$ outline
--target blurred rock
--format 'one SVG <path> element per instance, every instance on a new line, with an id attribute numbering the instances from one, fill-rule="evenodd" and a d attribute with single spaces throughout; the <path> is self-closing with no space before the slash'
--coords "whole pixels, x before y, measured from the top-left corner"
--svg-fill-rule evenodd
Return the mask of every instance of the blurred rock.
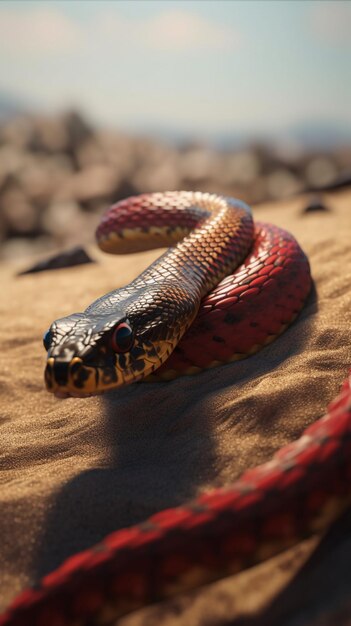
<path id="1" fill-rule="evenodd" d="M 182 179 L 187 181 L 191 184 L 194 183 L 199 184 L 215 176 L 218 171 L 219 161 L 218 155 L 213 151 L 208 148 L 193 148 L 183 153 L 182 157 L 179 161 L 179 172 Z"/>
<path id="2" fill-rule="evenodd" d="M 108 200 L 115 189 L 118 185 L 119 179 L 118 173 L 111 166 L 97 165 L 93 165 L 69 176 L 58 191 L 57 197 L 67 199 L 71 198 L 78 202 L 85 202 L 91 200 L 99 199 Z"/>
<path id="3" fill-rule="evenodd" d="M 44 155 L 36 155 L 30 159 L 28 157 L 16 173 L 16 179 L 28 198 L 35 202 L 43 205 L 47 205 L 52 197 L 58 193 L 63 187 L 72 171 L 71 161 L 65 156 L 59 153 L 55 156 L 42 157 Z"/>
<path id="4" fill-rule="evenodd" d="M 325 191 L 331 191 L 345 188 L 351 186 L 351 169 L 349 170 L 344 172 L 339 175 L 328 184 L 324 185 L 321 189 Z"/>
<path id="5" fill-rule="evenodd" d="M 303 190 L 303 182 L 292 173 L 285 169 L 278 169 L 267 176 L 267 189 L 271 198 L 275 199 L 284 198 L 300 192 Z"/>
<path id="6" fill-rule="evenodd" d="M 69 142 L 71 149 L 76 149 L 84 143 L 91 137 L 93 136 L 94 131 L 84 118 L 77 111 L 72 111 L 63 116 L 63 121 L 69 138 Z"/>
<path id="7" fill-rule="evenodd" d="M 170 161 L 165 161 L 153 166 L 144 165 L 139 168 L 132 178 L 133 186 L 137 189 L 139 193 L 144 192 L 151 192 L 155 190 L 163 191 L 168 190 L 174 190 L 180 187 L 180 178 L 178 173 Z"/>
<path id="8" fill-rule="evenodd" d="M 70 142 L 68 129 L 63 118 L 61 117 L 53 117 L 49 118 L 45 117 L 35 119 L 33 129 L 28 146 L 32 152 L 43 152 L 51 154 L 68 151 Z"/>
<path id="9" fill-rule="evenodd" d="M 235 154 L 229 155 L 223 161 L 223 167 L 221 175 L 221 180 L 225 183 L 238 183 L 242 185 L 250 184 L 255 181 L 261 172 L 261 163 L 258 155 L 253 151 L 248 151 L 244 150 Z"/>
<path id="10" fill-rule="evenodd" d="M 216 150 L 208 144 L 188 144 L 178 148 L 146 137 L 128 135 L 112 130 L 95 129 L 77 112 L 72 111 L 62 115 L 26 117 L 22 116 L 0 124 L 0 227 L 1 257 L 6 258 L 20 256 L 20 249 L 26 253 L 30 250 L 41 252 L 51 245 L 64 246 L 92 241 L 99 216 L 110 204 L 128 196 L 148 192 L 177 189 L 200 190 L 238 197 L 249 203 L 258 203 L 272 199 L 277 200 L 308 190 L 340 188 L 350 184 L 351 162 L 351 146 L 343 146 L 332 150 L 305 152 L 300 145 L 286 140 L 271 146 L 259 143 L 236 149 Z"/>
<path id="11" fill-rule="evenodd" d="M 23 235 L 32 237 L 36 235 L 40 234 L 39 221 L 39 216 L 34 206 L 30 202 L 24 192 L 18 188 L 13 187 L 8 189 L 2 194 L 1 203 L 2 214 L 4 222 L 4 226 L 7 236 L 12 236 Z"/>
<path id="12" fill-rule="evenodd" d="M 0 190 L 7 177 L 20 171 L 20 170 L 24 165 L 28 156 L 27 153 L 16 146 L 9 143 L 2 146 L 0 146 Z"/>
<path id="13" fill-rule="evenodd" d="M 308 186 L 317 188 L 325 186 L 331 184 L 336 177 L 338 172 L 336 164 L 334 163 L 332 159 L 324 156 L 318 156 L 310 161 L 306 167 L 305 174 L 306 179 Z"/>
<path id="14" fill-rule="evenodd" d="M 26 149 L 30 144 L 35 132 L 35 123 L 33 118 L 27 117 L 18 117 L 9 120 L 2 125 L 0 129 L 0 144 L 10 145 L 21 150 Z"/>
<path id="15" fill-rule="evenodd" d="M 45 232 L 60 239 L 68 237 L 70 233 L 79 231 L 83 228 L 84 231 L 84 216 L 81 211 L 79 205 L 75 202 L 71 200 L 65 201 L 53 201 L 43 215 L 42 220 L 42 226 Z"/>
<path id="16" fill-rule="evenodd" d="M 351 146 L 344 146 L 336 147 L 334 157 L 339 169 L 340 167 L 342 171 L 351 171 Z"/>

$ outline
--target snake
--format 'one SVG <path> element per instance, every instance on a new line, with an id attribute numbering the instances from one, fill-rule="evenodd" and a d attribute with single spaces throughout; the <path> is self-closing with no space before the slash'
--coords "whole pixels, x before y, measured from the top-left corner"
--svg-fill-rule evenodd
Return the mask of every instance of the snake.
<path id="1" fill-rule="evenodd" d="M 106 392 L 136 381 L 172 381 L 176 376 L 200 375 L 203 370 L 248 357 L 264 347 L 281 334 L 300 312 L 310 292 L 312 281 L 308 259 L 292 235 L 273 225 L 253 222 L 250 208 L 240 200 L 203 192 L 174 191 L 139 195 L 119 201 L 106 211 L 97 230 L 98 245 L 106 252 L 120 254 L 154 248 L 169 248 L 128 286 L 110 292 L 93 302 L 86 310 L 54 321 L 44 336 L 44 346 L 47 351 L 45 381 L 47 390 L 59 398 L 84 397 Z M 324 415 L 308 426 L 298 439 L 277 451 L 269 462 L 248 470 L 231 485 L 217 488 L 177 507 L 160 511 L 141 523 L 113 532 L 94 546 L 72 556 L 35 586 L 22 592 L 0 618 L 0 626 L 108 626 L 127 613 L 244 570 L 284 550 L 312 534 L 326 529 L 351 502 L 351 371 L 337 397 L 329 404 Z"/>

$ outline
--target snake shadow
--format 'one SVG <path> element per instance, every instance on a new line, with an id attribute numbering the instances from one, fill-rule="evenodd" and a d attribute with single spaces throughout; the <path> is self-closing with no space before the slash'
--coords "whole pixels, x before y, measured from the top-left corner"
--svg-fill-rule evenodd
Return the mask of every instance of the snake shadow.
<path id="1" fill-rule="evenodd" d="M 113 531 L 140 522 L 161 509 L 177 506 L 194 496 L 199 484 L 209 484 L 213 481 L 214 469 L 213 447 L 211 439 L 211 417 L 204 398 L 197 401 L 189 399 L 191 382 L 179 381 L 170 384 L 166 383 L 139 384 L 107 394 L 100 400 L 101 420 L 96 419 L 90 435 L 102 452 L 95 467 L 82 472 L 68 482 L 54 497 L 33 563 L 32 572 L 36 581 L 62 563 L 67 557 L 92 546 Z"/>
<path id="2" fill-rule="evenodd" d="M 53 498 L 32 563 L 32 575 L 35 582 L 56 568 L 68 557 L 97 543 L 110 533 L 124 527 L 138 523 L 160 510 L 177 506 L 193 497 L 201 489 L 216 485 L 218 478 L 218 450 L 213 435 L 214 423 L 222 418 L 207 399 L 226 389 L 229 395 L 236 392 L 237 378 L 242 383 L 260 373 L 268 374 L 287 358 L 286 348 L 272 350 L 269 345 L 263 351 L 247 360 L 211 370 L 194 377 L 179 378 L 169 383 L 136 384 L 104 395 L 98 404 L 102 418 L 95 420 L 89 435 L 101 453 L 95 467 L 88 469 L 67 482 Z M 314 287 L 298 320 L 308 322 L 317 309 L 317 295 Z M 293 330 L 296 323 L 286 332 L 292 333 L 294 340 L 289 342 L 289 354 L 303 350 L 306 335 Z M 259 358 L 266 351 L 266 358 Z"/>

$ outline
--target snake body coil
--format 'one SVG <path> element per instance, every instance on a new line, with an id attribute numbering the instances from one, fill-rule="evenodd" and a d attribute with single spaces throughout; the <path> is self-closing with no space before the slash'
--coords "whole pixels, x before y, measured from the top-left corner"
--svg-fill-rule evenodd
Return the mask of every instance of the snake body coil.
<path id="1" fill-rule="evenodd" d="M 84 311 L 54 322 L 44 339 L 48 354 L 46 381 L 48 390 L 59 396 L 78 395 L 83 396 L 113 388 L 152 375 L 170 379 L 177 375 L 195 373 L 205 368 L 248 356 L 277 336 L 297 315 L 307 297 L 311 283 L 308 261 L 293 237 L 281 229 L 263 224 L 254 227 L 248 207 L 239 201 L 201 193 L 170 192 L 132 198 L 117 204 L 106 214 L 98 230 L 99 245 L 107 251 L 123 252 L 173 243 L 184 237 L 128 286 L 103 296 Z M 113 533 L 96 546 L 70 558 L 58 569 L 44 578 L 36 589 L 24 592 L 0 620 L 0 626 L 40 626 L 107 625 L 126 612 L 244 569 L 291 545 L 303 537 L 326 526 L 345 506 L 351 493 L 351 390 L 349 381 L 345 381 L 339 396 L 328 408 L 325 416 L 307 429 L 298 440 L 277 452 L 271 461 L 248 471 L 230 487 L 216 490 L 178 508 L 160 512 L 141 524 Z"/>
<path id="2" fill-rule="evenodd" d="M 135 197 L 116 204 L 107 212 L 97 232 L 100 247 L 105 251 L 118 253 L 173 244 L 171 248 L 129 285 L 103 296 L 82 312 L 55 321 L 46 335 L 45 343 L 48 350 L 48 358 L 45 376 L 48 390 L 59 396 L 84 396 L 120 386 L 152 375 L 168 379 L 180 374 L 196 373 L 207 367 L 244 357 L 256 351 L 285 329 L 300 310 L 309 291 L 311 282 L 308 261 L 293 237 L 281 229 L 264 225 L 254 227 L 249 207 L 237 200 L 196 192 L 169 192 Z M 190 325 L 189 333 L 183 337 Z"/>

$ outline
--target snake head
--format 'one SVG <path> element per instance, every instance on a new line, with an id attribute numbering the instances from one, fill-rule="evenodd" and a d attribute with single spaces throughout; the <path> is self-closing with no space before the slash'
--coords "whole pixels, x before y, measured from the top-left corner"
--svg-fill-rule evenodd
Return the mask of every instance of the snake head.
<path id="1" fill-rule="evenodd" d="M 76 314 L 55 321 L 44 336 L 44 345 L 47 350 L 47 363 L 45 371 L 45 380 L 47 389 L 59 397 L 75 396 L 84 397 L 126 384 L 144 376 L 145 369 L 152 365 L 158 366 L 159 362 L 157 346 L 151 341 L 146 338 L 138 340 L 128 319 L 122 315 L 103 316 L 103 318 L 91 317 L 84 314 Z"/>
<path id="2" fill-rule="evenodd" d="M 106 391 L 144 378 L 155 371 L 169 356 L 185 330 L 184 321 L 177 307 L 172 306 L 168 307 L 168 315 L 162 314 L 160 306 L 161 294 L 164 302 L 166 294 L 163 288 L 162 295 L 159 290 L 142 289 L 131 298 L 125 298 L 124 306 L 110 306 L 114 293 L 108 295 L 109 299 L 99 300 L 82 313 L 78 313 L 56 320 L 44 336 L 44 346 L 47 351 L 47 363 L 45 371 L 45 380 L 47 389 L 59 397 L 77 396 L 84 397 Z M 172 303 L 176 302 L 172 287 Z M 190 312 L 192 319 L 196 313 L 195 309 Z M 189 319 L 188 309 L 184 314 Z"/>

